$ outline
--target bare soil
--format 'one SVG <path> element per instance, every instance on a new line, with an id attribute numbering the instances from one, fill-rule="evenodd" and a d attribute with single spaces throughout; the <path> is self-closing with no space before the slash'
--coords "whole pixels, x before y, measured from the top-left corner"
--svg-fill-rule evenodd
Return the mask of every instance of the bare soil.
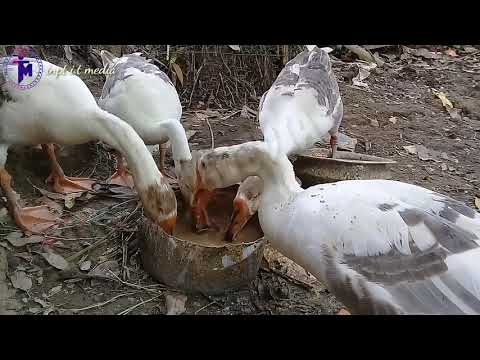
<path id="1" fill-rule="evenodd" d="M 475 196 L 479 196 L 480 161 L 480 69 L 478 54 L 451 57 L 444 55 L 438 60 L 411 56 L 406 58 L 394 57 L 383 66 L 373 71 L 367 79 L 368 88 L 355 87 L 351 83 L 353 64 L 339 61 L 334 64 L 344 102 L 345 116 L 340 131 L 358 140 L 356 152 L 393 159 L 398 163 L 392 167 L 393 179 L 416 184 L 448 195 L 473 207 Z M 0 299 L 0 308 L 10 306 L 12 311 L 22 314 L 58 313 L 63 314 L 117 314 L 149 299 L 155 299 L 130 310 L 128 314 L 166 314 L 164 295 L 173 292 L 152 280 L 142 269 L 136 245 L 136 221 L 142 214 L 137 199 L 127 193 L 122 199 L 105 196 L 96 196 L 90 199 L 77 199 L 70 210 L 58 200 L 65 219 L 73 221 L 73 226 L 55 231 L 56 241 L 52 245 L 32 244 L 21 247 L 12 246 L 4 237 L 17 230 L 3 209 L 0 227 L 0 249 L 9 261 L 5 281 L 13 295 L 9 301 Z M 334 314 L 342 306 L 325 287 L 302 269 L 268 247 L 266 255 L 269 264 L 264 263 L 254 283 L 248 288 L 220 296 L 188 295 L 185 314 Z M 262 138 L 256 118 L 244 111 L 225 118 L 240 109 L 218 110 L 193 107 L 184 110 L 183 123 L 186 129 L 197 131 L 190 139 L 192 150 L 211 147 L 210 132 L 205 120 L 207 115 L 213 130 L 215 146 L 230 145 Z M 30 148 L 17 148 L 10 151 L 7 167 L 14 178 L 16 189 L 27 204 L 37 204 L 42 195 L 34 187 L 50 190 L 44 182 L 49 172 L 48 160 L 41 150 Z M 61 148 L 57 153 L 67 175 L 84 176 L 106 179 L 113 170 L 114 160 L 101 144 L 91 144 Z M 65 279 L 37 253 L 49 248 L 66 258 L 103 238 L 103 243 L 94 250 L 76 259 L 75 264 L 91 261 L 93 269 L 99 263 L 109 261 L 110 268 L 123 281 L 77 278 Z M 28 291 L 17 289 L 14 294 L 9 280 L 16 271 L 24 271 L 33 283 Z M 421 160 L 417 155 L 408 153 L 403 146 L 422 145 L 433 151 L 435 160 Z M 433 91 L 442 91 L 456 108 L 461 110 L 460 117 L 452 118 Z M 97 97 L 102 88 L 102 79 L 91 77 L 85 80 Z"/>

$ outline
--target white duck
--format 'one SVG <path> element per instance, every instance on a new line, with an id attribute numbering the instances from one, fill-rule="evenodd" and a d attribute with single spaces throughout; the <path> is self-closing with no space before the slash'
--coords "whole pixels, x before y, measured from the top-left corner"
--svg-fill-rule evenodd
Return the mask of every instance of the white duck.
<path id="1" fill-rule="evenodd" d="M 51 215 L 46 207 L 21 208 L 18 203 L 17 195 L 11 186 L 11 178 L 5 168 L 8 148 L 12 145 L 33 145 L 42 144 L 48 152 L 53 164 L 51 176 L 60 187 L 69 187 L 84 186 L 75 179 L 65 177 L 55 157 L 52 143 L 73 145 L 95 140 L 103 141 L 123 154 L 132 168 L 134 181 L 148 217 L 159 224 L 166 231 L 171 233 L 176 220 L 176 198 L 166 179 L 160 173 L 148 149 L 132 127 L 117 117 L 99 108 L 92 94 L 80 78 L 48 62 L 25 57 L 33 66 L 33 76 L 38 75 L 40 64 L 43 68 L 43 74 L 37 84 L 30 89 L 23 90 L 18 88 L 17 66 L 4 58 L 1 59 L 0 83 L 0 182 L 8 201 L 8 206 L 18 226 L 24 230 L 34 232 L 42 232 L 54 224 L 57 219 Z"/>
<path id="2" fill-rule="evenodd" d="M 172 156 L 175 162 L 191 160 L 191 155 L 185 131 L 180 122 L 182 108 L 177 91 L 166 74 L 139 53 L 130 54 L 119 58 L 105 50 L 100 52 L 104 67 L 114 72 L 107 75 L 106 80 L 99 102 L 100 107 L 117 116 L 132 126 L 147 145 L 160 145 L 160 171 L 165 175 L 169 176 L 165 170 L 165 162 L 166 143 L 170 140 L 172 147 Z M 122 157 L 117 155 L 117 172 L 108 180 L 112 183 L 123 185 L 132 186 L 132 182 L 126 170 Z M 149 147 L 152 152 L 155 147 Z"/>
<path id="3" fill-rule="evenodd" d="M 262 142 L 250 142 L 240 145 L 218 148 L 203 155 L 199 162 L 198 170 L 202 185 L 209 189 L 227 187 L 254 175 L 262 178 L 264 186 L 259 205 L 259 220 L 264 233 L 274 247 L 314 275 L 355 314 L 480 314 L 480 214 L 456 200 L 417 186 L 390 180 L 357 180 L 317 185 L 304 190 L 297 184 L 292 166 L 287 157 Z"/>
<path id="4" fill-rule="evenodd" d="M 331 62 L 328 53 L 333 49 L 329 48 L 319 48 L 314 45 L 307 45 L 307 49 L 288 62 L 268 91 L 262 96 L 259 106 L 259 120 L 261 129 L 264 135 L 264 141 L 276 152 L 289 155 L 304 151 L 329 134 L 333 158 L 336 152 L 338 130 L 343 117 L 343 104 L 336 79 L 331 67 Z M 258 209 L 258 197 L 262 190 L 262 181 L 255 177 L 246 180 L 239 188 L 234 203 L 234 209 L 230 224 L 227 230 L 225 240 L 232 241 Z"/>

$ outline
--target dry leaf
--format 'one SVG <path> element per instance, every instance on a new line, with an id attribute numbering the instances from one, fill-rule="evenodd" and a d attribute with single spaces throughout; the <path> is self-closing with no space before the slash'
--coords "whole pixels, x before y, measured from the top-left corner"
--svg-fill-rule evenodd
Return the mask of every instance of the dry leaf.
<path id="1" fill-rule="evenodd" d="M 403 146 L 404 149 L 410 154 L 415 155 L 417 154 L 417 150 L 416 145 L 411 145 L 407 146 Z"/>
<path id="2" fill-rule="evenodd" d="M 112 277 L 111 272 L 118 275 L 119 273 L 119 266 L 118 262 L 114 260 L 109 260 L 111 261 L 106 261 L 99 264 L 92 270 L 88 274 L 106 277 Z"/>
<path id="3" fill-rule="evenodd" d="M 240 51 L 240 46 L 238 45 L 228 45 L 231 49 L 236 51 Z"/>
<path id="4" fill-rule="evenodd" d="M 444 163 L 442 163 L 441 166 L 442 171 L 446 171 L 448 168 L 446 164 Z"/>
<path id="5" fill-rule="evenodd" d="M 393 124 L 397 124 L 395 123 L 399 120 L 395 117 L 390 117 L 389 119 L 389 123 L 390 122 Z"/>
<path id="6" fill-rule="evenodd" d="M 187 140 L 189 140 L 198 132 L 195 130 L 187 130 L 186 133 Z"/>
<path id="7" fill-rule="evenodd" d="M 370 72 L 377 67 L 376 63 L 365 64 L 361 63 L 356 63 L 357 67 L 358 66 L 359 70 L 358 74 L 352 80 L 352 82 L 354 86 L 363 87 L 368 87 L 368 84 L 363 82 L 366 79 L 370 76 Z"/>
<path id="8" fill-rule="evenodd" d="M 73 55 L 71 49 L 69 45 L 64 45 L 64 50 L 67 60 L 71 61 L 73 59 Z"/>
<path id="9" fill-rule="evenodd" d="M 40 253 L 49 264 L 57 269 L 61 270 L 65 270 L 69 267 L 69 263 L 60 255 L 53 252 L 48 252 L 44 253 Z"/>
<path id="10" fill-rule="evenodd" d="M 476 197 L 475 196 L 475 201 L 474 201 L 475 203 L 475 207 L 476 205 L 477 209 L 480 209 L 480 198 Z"/>
<path id="11" fill-rule="evenodd" d="M 181 84 L 183 87 L 183 73 L 181 69 L 178 64 L 174 63 L 172 63 L 172 66 L 175 72 L 175 73 Z"/>
<path id="12" fill-rule="evenodd" d="M 36 297 L 35 299 L 34 297 L 34 301 L 40 305 L 44 308 L 46 308 L 50 306 L 50 304 L 48 302 Z"/>
<path id="13" fill-rule="evenodd" d="M 458 56 L 455 50 L 453 49 L 449 49 L 445 51 L 445 54 L 452 57 L 456 57 Z"/>
<path id="14" fill-rule="evenodd" d="M 165 296 L 166 308 L 167 311 L 166 315 L 179 315 L 185 312 L 186 311 L 185 306 L 185 304 L 187 300 L 187 296 L 182 294 L 174 293 L 170 293 L 172 294 L 166 294 Z"/>
<path id="15" fill-rule="evenodd" d="M 22 237 L 22 233 L 18 232 L 12 232 L 5 238 L 12 246 L 19 247 L 25 246 L 26 244 L 41 243 L 44 239 L 44 237 L 40 235 L 32 235 L 28 237 Z"/>
<path id="16" fill-rule="evenodd" d="M 71 209 L 74 207 L 75 203 L 75 199 L 77 196 L 73 193 L 66 195 L 64 201 L 65 206 L 67 209 Z"/>
<path id="17" fill-rule="evenodd" d="M 87 261 L 83 261 L 79 266 L 80 270 L 85 271 L 86 271 L 90 270 L 92 262 L 88 260 Z"/>
<path id="18" fill-rule="evenodd" d="M 8 212 L 9 211 L 5 208 L 1 208 L 0 211 L 0 223 L 3 224 L 4 224 L 8 222 L 10 218 Z"/>
<path id="19" fill-rule="evenodd" d="M 375 127 L 379 127 L 379 122 L 375 119 L 370 119 L 370 125 L 374 126 Z"/>
<path id="20" fill-rule="evenodd" d="M 15 271 L 10 278 L 12 284 L 14 288 L 19 289 L 24 291 L 28 291 L 32 286 L 32 281 L 24 271 Z"/>
<path id="21" fill-rule="evenodd" d="M 453 107 L 453 105 L 450 100 L 446 97 L 445 93 L 441 92 L 439 92 L 433 91 L 434 95 L 438 97 L 442 102 L 442 104 L 448 111 L 449 107 L 451 110 Z"/>
<path id="22" fill-rule="evenodd" d="M 60 285 L 53 287 L 49 292 L 48 297 L 50 297 L 60 292 L 62 288 L 62 285 Z"/>

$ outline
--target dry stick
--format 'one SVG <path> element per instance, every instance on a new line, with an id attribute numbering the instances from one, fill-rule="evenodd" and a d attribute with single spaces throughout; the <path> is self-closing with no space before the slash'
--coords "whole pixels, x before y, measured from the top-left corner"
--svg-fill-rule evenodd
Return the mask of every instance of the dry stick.
<path id="1" fill-rule="evenodd" d="M 119 282 L 126 286 L 132 287 L 133 288 L 140 289 L 158 294 L 158 291 L 153 290 L 149 288 L 139 285 L 127 282 L 122 280 L 114 273 L 110 270 L 109 271 L 114 278 Z M 164 288 L 164 289 L 168 289 L 173 292 L 180 292 L 177 290 L 171 289 L 166 286 L 160 284 L 158 285 Z"/>
<path id="2" fill-rule="evenodd" d="M 194 314 L 196 314 L 210 306 L 218 302 L 216 301 L 212 301 L 212 302 L 204 306 L 196 311 L 195 312 Z"/>
<path id="3" fill-rule="evenodd" d="M 194 79 L 194 83 L 192 87 L 192 91 L 190 95 L 188 106 L 189 107 L 190 107 L 193 95 L 197 82 L 199 78 L 200 73 L 203 68 L 205 64 L 206 63 L 203 63 L 198 70 L 196 74 Z"/>
<path id="4" fill-rule="evenodd" d="M 291 282 L 301 287 L 305 288 L 309 290 L 313 288 L 313 286 L 312 285 L 298 279 L 296 279 L 287 274 L 281 272 L 277 270 L 270 268 L 261 267 L 260 269 L 267 272 L 271 272 L 285 279 L 286 280 Z"/>
<path id="5" fill-rule="evenodd" d="M 69 262 L 72 262 L 76 260 L 85 254 L 94 249 L 105 243 L 106 243 L 109 238 L 110 235 L 114 233 L 117 230 L 115 229 L 111 231 L 104 237 L 104 238 L 85 248 L 74 254 L 66 259 L 68 263 Z"/>
<path id="6" fill-rule="evenodd" d="M 138 293 L 138 291 L 134 292 L 132 292 L 128 293 L 120 294 L 106 301 L 88 306 L 83 308 L 75 309 L 63 309 L 61 310 L 66 310 L 74 312 L 78 312 L 87 310 L 95 308 L 101 307 L 110 303 L 121 297 L 122 297 Z"/>
<path id="7" fill-rule="evenodd" d="M 125 315 L 129 313 L 131 311 L 140 306 L 156 299 L 160 297 L 162 295 L 158 295 L 146 300 L 141 302 L 133 306 L 128 308 L 117 314 L 118 315 Z"/>
<path id="8" fill-rule="evenodd" d="M 211 139 L 211 148 L 213 151 L 214 147 L 214 136 L 212 128 L 210 123 L 208 119 L 208 117 L 206 117 L 205 120 L 209 128 Z"/>

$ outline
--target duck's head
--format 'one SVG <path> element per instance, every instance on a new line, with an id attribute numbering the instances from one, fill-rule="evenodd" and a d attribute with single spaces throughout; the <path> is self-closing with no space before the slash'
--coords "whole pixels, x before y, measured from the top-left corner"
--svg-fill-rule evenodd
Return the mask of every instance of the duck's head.
<path id="1" fill-rule="evenodd" d="M 259 207 L 260 197 L 263 187 L 263 181 L 258 176 L 251 176 L 244 180 L 240 185 L 233 203 L 233 212 L 231 218 L 230 224 L 225 235 L 225 240 L 230 242 L 234 240 L 237 235 L 243 228 L 251 217 L 256 213 Z"/>
<path id="2" fill-rule="evenodd" d="M 175 194 L 168 182 L 163 176 L 156 184 L 148 186 L 147 188 L 143 190 L 139 189 L 139 194 L 143 204 L 145 215 L 152 221 L 161 227 L 167 234 L 171 235 L 173 234 L 173 230 L 176 224 L 177 214 L 177 202 Z"/>

